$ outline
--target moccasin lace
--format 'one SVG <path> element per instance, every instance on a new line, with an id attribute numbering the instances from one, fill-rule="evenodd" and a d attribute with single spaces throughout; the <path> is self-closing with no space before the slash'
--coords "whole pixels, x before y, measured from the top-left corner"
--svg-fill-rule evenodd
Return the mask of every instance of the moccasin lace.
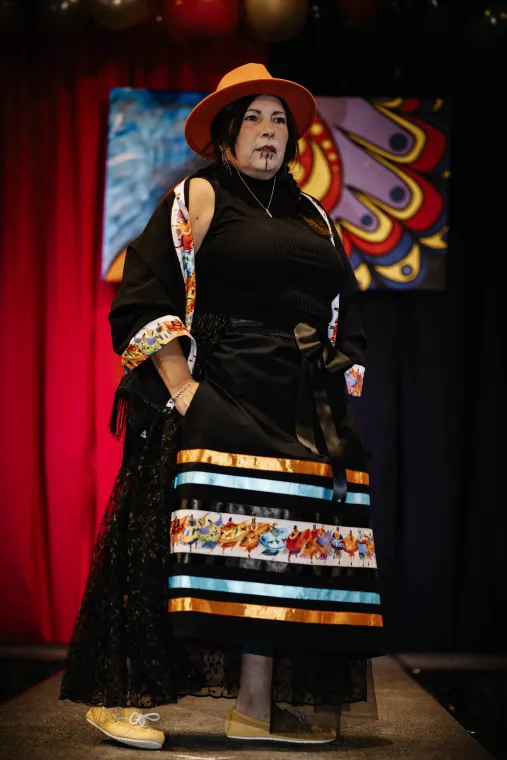
<path id="1" fill-rule="evenodd" d="M 147 721 L 156 722 L 160 720 L 160 714 L 153 712 L 154 713 L 143 714 L 138 712 L 134 712 L 130 714 L 129 721 L 132 726 L 138 725 L 144 728 L 148 726 Z"/>

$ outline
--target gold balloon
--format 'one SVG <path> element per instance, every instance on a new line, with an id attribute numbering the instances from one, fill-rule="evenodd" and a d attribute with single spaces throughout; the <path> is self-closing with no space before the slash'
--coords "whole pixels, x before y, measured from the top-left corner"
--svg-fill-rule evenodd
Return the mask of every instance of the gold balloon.
<path id="1" fill-rule="evenodd" d="M 261 41 L 272 43 L 281 42 L 293 38 L 304 28 L 308 13 L 308 0 L 244 0 L 245 23 Z"/>
<path id="2" fill-rule="evenodd" d="M 103 26 L 110 29 L 117 30 L 125 29 L 133 26 L 142 21 L 146 20 L 148 14 L 147 7 L 145 0 L 90 0 L 90 7 L 91 13 L 97 22 Z"/>

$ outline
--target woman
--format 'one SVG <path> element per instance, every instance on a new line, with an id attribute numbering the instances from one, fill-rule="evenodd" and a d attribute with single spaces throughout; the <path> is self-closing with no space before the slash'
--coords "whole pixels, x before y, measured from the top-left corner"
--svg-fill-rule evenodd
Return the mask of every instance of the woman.
<path id="1" fill-rule="evenodd" d="M 160 716 L 133 709 L 170 703 L 190 694 L 237 698 L 226 719 L 226 735 L 232 738 L 323 743 L 335 740 L 336 728 L 311 725 L 279 704 L 306 705 L 334 716 L 337 728 L 341 711 L 374 703 L 368 659 L 385 652 L 375 556 L 366 564 L 352 554 L 343 559 L 332 537 L 371 531 L 366 456 L 352 421 L 347 396 L 361 394 L 365 339 L 354 301 L 358 286 L 333 224 L 317 200 L 300 192 L 290 172 L 300 138 L 312 124 L 317 108 L 310 92 L 293 82 L 272 78 L 262 64 L 247 64 L 227 74 L 214 92 L 192 110 L 184 134 L 192 149 L 213 161 L 177 186 L 159 205 L 141 236 L 128 249 L 122 282 L 110 313 L 113 344 L 127 372 L 116 394 L 111 429 L 124 443 L 123 461 L 98 540 L 92 568 L 69 651 L 60 698 L 92 704 L 87 719 L 118 741 L 148 748 L 161 747 L 165 736 L 146 723 Z"/>

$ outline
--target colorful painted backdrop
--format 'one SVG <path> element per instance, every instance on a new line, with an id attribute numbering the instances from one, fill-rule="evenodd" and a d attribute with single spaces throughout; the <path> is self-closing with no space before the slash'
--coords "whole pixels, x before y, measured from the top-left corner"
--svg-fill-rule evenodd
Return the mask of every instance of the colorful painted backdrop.
<path id="1" fill-rule="evenodd" d="M 362 290 L 387 288 L 396 289 L 441 289 L 445 288 L 448 243 L 449 105 L 441 99 L 398 98 L 318 97 L 318 119 L 299 142 L 300 160 L 293 171 L 301 188 L 321 201 L 334 220 Z M 104 279 L 115 282 L 121 279 L 125 248 L 141 232 L 157 204 L 172 185 L 207 163 L 192 152 L 183 138 L 184 122 L 189 112 L 206 93 L 182 93 L 118 88 L 111 91 L 104 209 L 102 275 Z"/>

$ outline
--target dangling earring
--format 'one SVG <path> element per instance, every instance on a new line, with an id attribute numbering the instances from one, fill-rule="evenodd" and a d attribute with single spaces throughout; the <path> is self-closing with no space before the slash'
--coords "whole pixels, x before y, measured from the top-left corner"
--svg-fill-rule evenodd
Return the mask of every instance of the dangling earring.
<path id="1" fill-rule="evenodd" d="M 222 164 L 231 176 L 232 175 L 232 171 L 230 165 L 226 156 L 225 150 L 222 145 L 220 148 L 221 158 L 221 160 Z"/>

